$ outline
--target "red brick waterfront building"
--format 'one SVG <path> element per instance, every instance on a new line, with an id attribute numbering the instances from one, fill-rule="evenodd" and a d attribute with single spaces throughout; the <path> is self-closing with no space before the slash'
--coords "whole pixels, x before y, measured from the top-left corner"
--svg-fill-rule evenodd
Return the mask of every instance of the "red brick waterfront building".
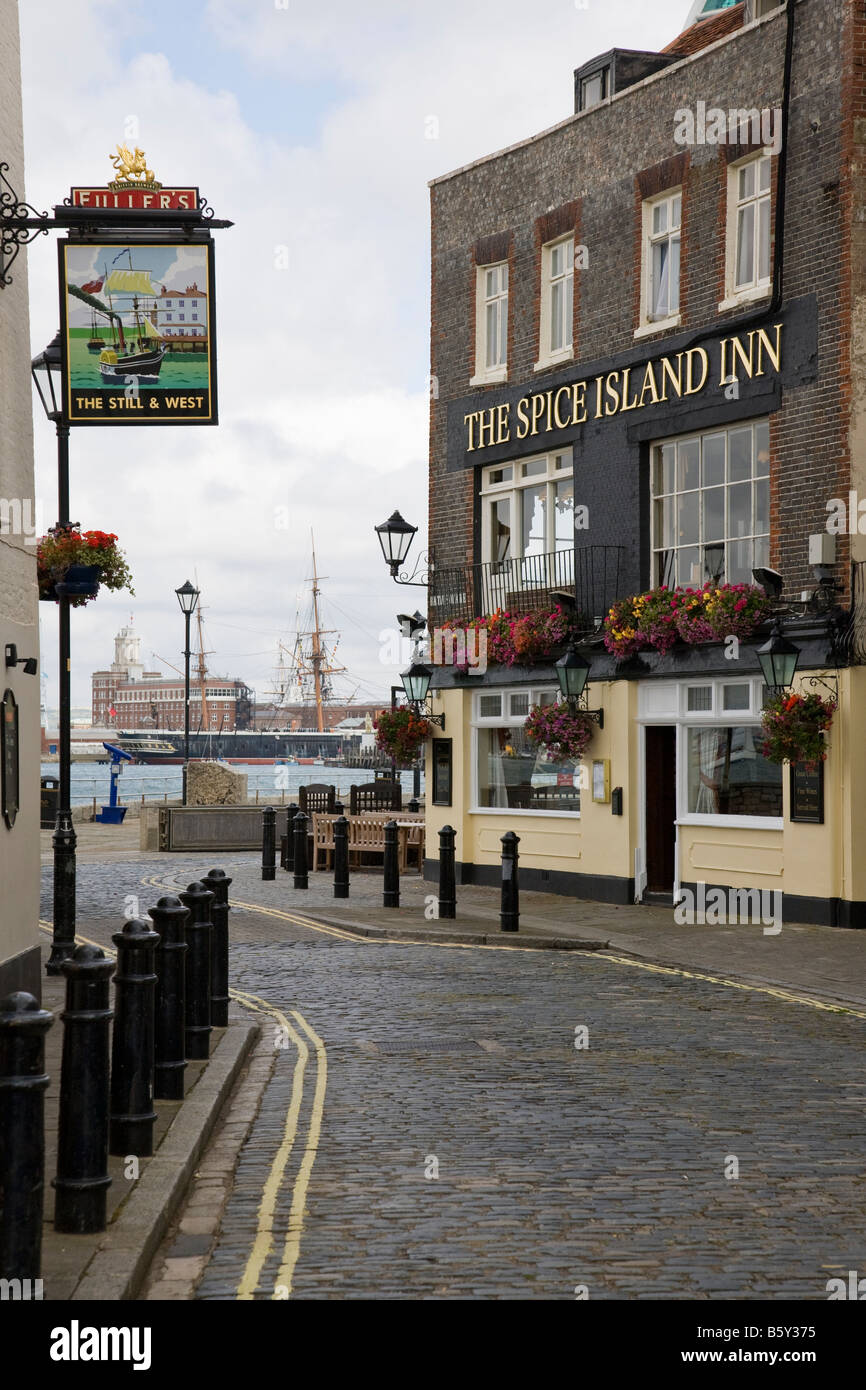
<path id="1" fill-rule="evenodd" d="M 141 638 L 135 634 L 130 624 L 121 629 L 115 639 L 115 659 L 110 668 L 92 673 L 92 721 L 95 726 L 132 730 L 183 730 L 185 683 L 180 675 L 165 677 L 160 671 L 145 671 L 141 661 Z M 200 729 L 229 731 L 249 728 L 253 694 L 245 682 L 236 678 L 207 675 L 204 681 L 204 701 L 202 701 L 202 686 L 193 673 L 191 684 L 190 728 L 194 731 Z"/>

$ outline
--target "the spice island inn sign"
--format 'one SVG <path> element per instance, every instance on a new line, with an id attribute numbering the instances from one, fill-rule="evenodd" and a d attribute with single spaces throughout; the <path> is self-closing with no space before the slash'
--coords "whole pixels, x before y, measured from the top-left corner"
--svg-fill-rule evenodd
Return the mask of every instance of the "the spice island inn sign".
<path id="1" fill-rule="evenodd" d="M 212 227 L 232 224 L 216 221 L 195 187 L 166 187 L 158 182 L 141 149 L 119 145 L 112 159 L 117 177 L 105 187 L 74 186 L 55 224 L 69 227 L 70 237 L 58 244 L 65 417 L 67 424 L 217 424 L 217 400 Z"/>
<path id="2" fill-rule="evenodd" d="M 750 380 L 764 376 L 767 371 L 780 372 L 783 323 L 777 322 L 768 329 L 758 328 L 745 334 L 721 338 L 715 348 L 716 368 L 712 375 L 710 352 L 702 345 L 647 361 L 521 396 L 513 411 L 510 402 L 464 413 L 467 454 L 487 447 L 535 437 L 617 415 L 698 395 L 712 385 L 722 392 L 738 384 L 740 372 Z"/>
<path id="3" fill-rule="evenodd" d="M 715 332 L 685 333 L 665 344 L 664 351 L 651 355 L 631 350 L 618 357 L 584 365 L 580 372 L 562 370 L 531 390 L 516 384 L 476 394 L 448 403 L 448 468 L 461 469 L 559 445 L 578 438 L 579 432 L 604 433 L 609 440 L 621 432 L 624 441 L 655 437 L 658 430 L 674 432 L 748 414 L 751 408 L 771 411 L 779 407 L 782 390 L 814 380 L 817 369 L 817 306 L 813 295 L 789 301 L 777 313 Z"/>

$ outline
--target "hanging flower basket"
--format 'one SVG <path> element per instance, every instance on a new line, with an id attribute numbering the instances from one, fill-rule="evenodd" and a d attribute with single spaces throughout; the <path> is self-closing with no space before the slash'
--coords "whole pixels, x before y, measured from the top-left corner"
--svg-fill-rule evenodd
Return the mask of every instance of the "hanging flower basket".
<path id="1" fill-rule="evenodd" d="M 837 707 L 835 701 L 822 699 L 818 694 L 784 693 L 770 698 L 763 711 L 762 726 L 764 737 L 762 753 L 769 762 L 780 764 L 786 762 L 805 765 L 808 770 L 813 770 L 827 755 L 824 733 L 831 728 L 833 715 Z"/>
<path id="2" fill-rule="evenodd" d="M 621 661 L 647 648 L 665 654 L 678 640 L 690 645 L 708 642 L 723 642 L 727 637 L 748 638 L 771 615 L 772 603 L 760 587 L 742 584 L 725 584 L 717 586 L 708 583 L 699 589 L 685 587 L 670 589 L 664 586 L 617 601 L 610 609 L 604 624 L 604 641 L 607 649 Z"/>
<path id="3" fill-rule="evenodd" d="M 423 717 L 404 707 L 399 709 L 381 711 L 373 723 L 377 734 L 377 747 L 395 762 L 400 764 L 413 762 L 430 734 L 430 723 Z"/>
<path id="4" fill-rule="evenodd" d="M 580 760 L 590 742 L 596 727 L 595 722 L 589 712 L 571 708 L 565 702 L 548 705 L 535 705 L 531 707 L 524 726 L 527 738 L 536 747 L 544 749 L 552 760 L 559 762 Z"/>
<path id="5" fill-rule="evenodd" d="M 60 596 L 67 596 L 71 607 L 82 607 L 97 596 L 100 585 L 112 590 L 127 589 L 132 595 L 131 574 L 122 551 L 118 548 L 116 535 L 95 530 L 81 532 L 78 527 L 54 528 L 39 540 L 37 547 L 37 574 L 40 600 L 59 601 Z"/>

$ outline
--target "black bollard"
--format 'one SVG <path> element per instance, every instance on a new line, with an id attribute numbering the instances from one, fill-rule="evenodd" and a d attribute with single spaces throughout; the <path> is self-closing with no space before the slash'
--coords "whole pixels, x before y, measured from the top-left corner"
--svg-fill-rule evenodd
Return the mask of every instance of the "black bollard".
<path id="1" fill-rule="evenodd" d="M 182 1100 L 184 1095 L 185 1049 L 185 958 L 188 952 L 184 929 L 190 913 L 175 895 L 161 897 L 149 913 L 159 937 L 155 953 L 155 965 L 157 977 L 155 1012 L 155 1070 L 154 1095 L 156 1099 Z"/>
<path id="2" fill-rule="evenodd" d="M 214 1027 L 228 1027 L 229 987 L 229 907 L 228 891 L 232 881 L 222 869 L 209 870 L 201 882 L 215 894 L 211 912 L 213 926 L 211 948 L 211 1022 Z"/>
<path id="3" fill-rule="evenodd" d="M 0 1279 L 34 1280 L 40 1278 L 44 1177 L 44 1094 L 50 1080 L 44 1071 L 45 1034 L 54 1020 L 50 1012 L 41 1009 L 36 999 L 26 992 L 14 992 L 0 1001 L 0 1200 Z"/>
<path id="4" fill-rule="evenodd" d="M 512 830 L 501 837 L 502 849 L 502 866 L 500 927 L 502 931 L 517 932 L 519 928 L 518 846 L 520 838 Z"/>
<path id="5" fill-rule="evenodd" d="M 452 826 L 446 825 L 439 830 L 439 872 L 438 915 L 440 919 L 454 919 L 456 915 L 455 843 L 456 833 Z"/>
<path id="6" fill-rule="evenodd" d="M 349 898 L 349 869 L 348 838 L 349 822 L 344 815 L 340 814 L 334 823 L 334 897 L 344 899 Z"/>
<path id="7" fill-rule="evenodd" d="M 294 876 L 294 889 L 308 889 L 308 852 L 307 829 L 307 816 L 299 811 L 294 819 L 293 828 L 294 852 L 293 856 Z"/>
<path id="8" fill-rule="evenodd" d="M 117 971 L 115 975 L 115 1015 L 112 1038 L 109 1151 L 113 1155 L 150 1156 L 153 1152 L 153 1127 L 156 1117 L 153 1101 L 154 1070 L 155 986 L 154 955 L 159 936 L 149 919 L 135 918 L 126 921 L 123 930 L 111 936 L 117 947 Z"/>
<path id="9" fill-rule="evenodd" d="M 215 894 L 199 882 L 194 882 L 178 896 L 190 913 L 185 929 L 188 950 L 185 965 L 185 1054 L 188 1059 L 208 1059 L 211 1028 L 210 993 L 210 965 L 212 926 L 210 913 Z"/>
<path id="10" fill-rule="evenodd" d="M 400 899 L 399 884 L 399 865 L 398 828 L 395 820 L 387 821 L 384 827 L 383 888 L 383 906 L 389 908 L 398 908 Z"/>
<path id="11" fill-rule="evenodd" d="M 64 1233 L 93 1233 L 106 1229 L 106 1199 L 111 1180 L 107 1171 L 109 1116 L 109 1027 L 113 1012 L 109 1006 L 109 980 L 116 967 L 97 945 L 81 944 L 61 967 L 66 980 L 66 1007 L 61 1016 L 64 1026 L 59 1104 L 57 1174 L 52 1183 L 56 1191 L 54 1230 Z"/>
<path id="12" fill-rule="evenodd" d="M 345 811 L 344 804 L 340 801 L 335 801 L 334 806 L 334 813 L 337 817 L 344 815 Z"/>
<path id="13" fill-rule="evenodd" d="M 408 808 L 409 813 L 416 814 L 420 811 L 418 798 L 414 797 L 409 801 Z"/>
<path id="14" fill-rule="evenodd" d="M 413 798 L 418 798 L 420 794 L 420 788 L 421 766 L 417 763 L 413 766 L 412 773 L 413 782 L 412 789 Z"/>
<path id="15" fill-rule="evenodd" d="M 292 872 L 294 868 L 294 832 L 293 827 L 294 819 L 298 813 L 299 809 L 294 802 L 287 807 L 286 836 L 286 846 L 285 861 L 283 867 L 288 872 Z"/>
<path id="16" fill-rule="evenodd" d="M 262 869 L 261 874 L 262 880 L 274 880 L 276 875 L 275 845 L 276 839 L 276 810 L 272 807 L 268 807 L 263 810 L 262 819 L 263 832 L 262 837 Z"/>

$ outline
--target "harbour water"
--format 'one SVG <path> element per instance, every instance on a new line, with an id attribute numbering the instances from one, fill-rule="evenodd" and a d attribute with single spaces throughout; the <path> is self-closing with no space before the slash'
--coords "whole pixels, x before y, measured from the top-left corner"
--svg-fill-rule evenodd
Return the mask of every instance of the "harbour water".
<path id="1" fill-rule="evenodd" d="M 232 764 L 232 770 L 248 774 L 248 795 L 253 799 L 257 791 L 264 805 L 272 796 L 276 803 L 295 800 L 298 787 L 303 784 L 322 783 L 335 786 L 339 794 L 345 791 L 347 798 L 350 785 L 363 785 L 372 781 L 375 775 L 367 769 L 333 767 L 317 763 L 310 765 L 260 765 Z M 182 783 L 182 766 L 176 765 L 126 764 L 119 780 L 119 801 L 127 805 L 144 797 L 149 801 L 180 798 Z M 108 764 L 88 763 L 73 763 L 71 769 L 71 803 L 75 805 L 90 804 L 95 796 L 98 806 L 109 801 L 110 773 Z M 412 794 L 413 774 L 407 770 L 400 774 L 405 802 Z M 42 763 L 42 776 L 58 777 L 58 763 Z M 424 778 L 422 773 L 421 790 L 423 795 Z"/>

